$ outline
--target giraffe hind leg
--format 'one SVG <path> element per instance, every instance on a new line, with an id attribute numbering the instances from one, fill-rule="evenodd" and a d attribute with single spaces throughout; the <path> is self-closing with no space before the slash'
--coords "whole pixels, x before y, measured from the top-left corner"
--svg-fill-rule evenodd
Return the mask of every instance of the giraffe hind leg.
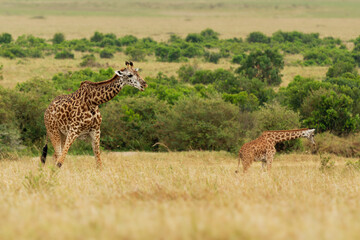
<path id="1" fill-rule="evenodd" d="M 61 135 L 59 131 L 51 131 L 53 132 L 49 132 L 49 137 L 53 146 L 54 150 L 54 154 L 53 157 L 56 162 L 57 158 L 61 155 Z"/>

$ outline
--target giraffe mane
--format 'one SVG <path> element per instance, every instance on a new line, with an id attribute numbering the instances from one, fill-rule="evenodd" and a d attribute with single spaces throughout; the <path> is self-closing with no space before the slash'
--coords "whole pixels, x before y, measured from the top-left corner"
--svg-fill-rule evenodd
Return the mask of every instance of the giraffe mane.
<path id="1" fill-rule="evenodd" d="M 99 86 L 107 84 L 111 82 L 119 76 L 115 74 L 111 79 L 106 80 L 99 82 L 83 81 L 80 86 L 84 86 L 82 85 L 87 84 L 94 86 Z"/>
<path id="2" fill-rule="evenodd" d="M 264 131 L 264 133 L 267 132 L 291 132 L 302 131 L 309 130 L 309 128 L 301 128 L 303 129 L 298 129 L 284 130 L 272 130 Z"/>

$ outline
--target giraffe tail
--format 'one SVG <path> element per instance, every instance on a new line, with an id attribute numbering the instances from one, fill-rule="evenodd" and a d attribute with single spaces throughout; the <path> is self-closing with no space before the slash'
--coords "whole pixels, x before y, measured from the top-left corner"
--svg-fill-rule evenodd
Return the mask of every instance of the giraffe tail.
<path id="1" fill-rule="evenodd" d="M 43 164 L 45 164 L 46 160 L 48 147 L 47 144 L 47 136 L 46 138 L 46 143 L 44 147 L 43 146 L 42 154 L 40 159 Z"/>

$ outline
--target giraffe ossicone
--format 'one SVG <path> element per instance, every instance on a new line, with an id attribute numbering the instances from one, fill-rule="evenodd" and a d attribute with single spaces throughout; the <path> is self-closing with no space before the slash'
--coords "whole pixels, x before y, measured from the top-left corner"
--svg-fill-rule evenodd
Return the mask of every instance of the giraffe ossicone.
<path id="1" fill-rule="evenodd" d="M 268 171 L 271 170 L 271 166 L 273 161 L 274 156 L 276 152 L 275 145 L 276 143 L 294 139 L 302 137 L 307 138 L 315 146 L 314 135 L 315 129 L 309 129 L 304 129 L 286 130 L 264 131 L 261 136 L 254 140 L 250 142 L 244 144 L 239 151 L 238 170 L 241 160 L 243 167 L 244 174 L 250 166 L 254 161 L 261 161 L 264 169 L 266 166 Z"/>
<path id="2" fill-rule="evenodd" d="M 102 119 L 98 105 L 109 101 L 116 96 L 125 85 L 130 85 L 144 92 L 147 85 L 143 78 L 140 76 L 137 69 L 133 69 L 133 63 L 126 62 L 126 68 L 116 71 L 114 76 L 111 79 L 99 82 L 94 82 L 86 81 L 82 82 L 78 90 L 68 95 L 62 95 L 55 98 L 50 104 L 46 110 L 44 116 L 44 120 L 47 131 L 47 136 L 51 141 L 54 148 L 54 158 L 58 167 L 62 166 L 68 151 L 72 143 L 79 137 L 84 137 L 88 136 L 91 138 L 93 151 L 96 159 L 97 164 L 100 168 L 102 164 L 100 157 L 100 127 Z M 47 142 L 42 151 L 41 162 L 45 164 L 47 152 Z"/>

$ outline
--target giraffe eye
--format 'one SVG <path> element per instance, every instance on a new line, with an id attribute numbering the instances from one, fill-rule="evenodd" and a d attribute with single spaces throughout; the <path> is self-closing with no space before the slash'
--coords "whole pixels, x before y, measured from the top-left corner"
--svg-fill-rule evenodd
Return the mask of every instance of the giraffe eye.
<path id="1" fill-rule="evenodd" d="M 131 78 L 131 77 L 134 75 L 130 74 L 127 76 Z"/>

